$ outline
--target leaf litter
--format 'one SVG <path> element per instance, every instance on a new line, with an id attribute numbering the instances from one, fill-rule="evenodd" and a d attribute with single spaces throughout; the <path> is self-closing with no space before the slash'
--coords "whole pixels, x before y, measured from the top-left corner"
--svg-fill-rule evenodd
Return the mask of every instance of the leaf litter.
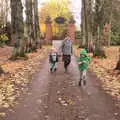
<path id="1" fill-rule="evenodd" d="M 33 74 L 40 70 L 40 60 L 44 59 L 47 55 L 48 53 L 48 49 L 47 47 L 43 47 L 43 48 L 39 50 L 35 53 L 31 53 L 27 55 L 29 59 L 27 60 L 18 60 L 13 62 L 11 61 L 7 61 L 4 65 L 3 63 L 2 67 L 6 74 L 1 75 L 0 80 L 0 109 L 4 108 L 5 109 L 9 109 L 7 108 L 13 107 L 17 104 L 16 100 L 19 96 L 20 98 L 21 93 L 24 92 L 25 88 L 30 81 L 31 83 L 32 77 L 33 79 Z M 6 114 L 7 113 L 1 112 L 0 113 L 0 118 L 4 117 Z"/>

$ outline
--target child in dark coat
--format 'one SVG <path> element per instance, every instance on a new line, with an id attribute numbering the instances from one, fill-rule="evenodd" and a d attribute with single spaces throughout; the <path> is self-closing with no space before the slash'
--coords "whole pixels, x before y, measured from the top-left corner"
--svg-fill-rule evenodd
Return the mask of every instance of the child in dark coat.
<path id="1" fill-rule="evenodd" d="M 52 48 L 49 54 L 49 57 L 50 69 L 51 72 L 55 72 L 57 69 L 58 58 L 58 54 L 55 48 Z"/>

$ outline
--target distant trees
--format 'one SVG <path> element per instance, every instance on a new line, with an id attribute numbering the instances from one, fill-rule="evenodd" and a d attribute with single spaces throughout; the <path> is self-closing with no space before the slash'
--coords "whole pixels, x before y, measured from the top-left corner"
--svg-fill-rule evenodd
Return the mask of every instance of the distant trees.
<path id="1" fill-rule="evenodd" d="M 8 20 L 9 16 L 10 6 L 10 0 L 0 0 L 0 46 L 2 46 L 2 44 L 7 42 L 8 43 L 9 39 L 11 39 L 9 32 L 10 34 L 10 30 L 8 30 L 9 28 Z"/>
<path id="2" fill-rule="evenodd" d="M 82 9 L 82 27 L 83 43 L 85 43 L 81 46 L 87 47 L 90 50 L 93 46 L 94 44 L 94 56 L 98 56 L 105 57 L 105 54 L 102 48 L 102 43 L 103 37 L 102 39 L 103 34 L 104 20 L 104 0 L 83 0 L 82 3 L 83 8 Z"/>
<path id="3" fill-rule="evenodd" d="M 102 42 L 104 42 L 104 45 L 106 45 L 110 46 L 111 44 L 114 45 L 118 45 L 116 44 L 120 45 L 120 40 L 119 42 L 120 36 L 120 32 L 119 34 L 120 28 L 119 30 L 120 26 L 120 21 L 119 23 L 120 15 L 119 13 L 120 9 L 120 1 L 118 0 L 98 0 L 100 1 L 96 0 L 83 0 L 82 4 L 82 27 L 83 41 L 86 41 L 84 40 L 85 35 L 84 31 L 85 25 L 85 20 L 84 5 L 83 3 L 87 2 L 86 3 L 86 8 L 85 6 L 87 13 L 86 12 L 87 16 L 87 18 L 86 16 L 88 23 L 87 21 L 88 30 L 88 34 L 89 36 L 90 34 L 89 32 L 93 33 L 90 35 L 92 35 L 91 37 L 94 39 L 96 35 L 95 36 L 96 32 L 96 25 L 98 21 L 98 19 L 96 22 L 96 20 L 99 15 L 100 20 L 99 23 L 100 21 L 102 22 L 100 26 L 102 27 L 101 30 L 101 36 L 100 34 Z M 89 39 L 91 39 L 90 36 L 88 38 Z M 106 27 L 107 25 L 107 29 Z M 90 43 L 90 40 L 89 41 Z"/>
<path id="4" fill-rule="evenodd" d="M 10 9 L 10 0 L 0 0 L 0 27 L 6 27 L 8 21 L 8 17 Z"/>
<path id="5" fill-rule="evenodd" d="M 89 50 L 91 44 L 91 40 L 94 46 L 94 56 L 106 57 L 103 47 L 104 45 L 108 45 L 109 46 L 112 44 L 120 44 L 120 20 L 119 22 L 120 16 L 119 12 L 120 10 L 120 1 L 116 0 L 113 3 L 113 0 L 83 0 L 82 3 L 82 12 L 81 16 L 82 20 L 81 29 L 82 37 L 83 43 L 82 41 L 82 46 L 86 47 L 86 45 Z M 106 32 L 106 30 L 104 31 L 106 25 L 108 25 L 107 32 L 108 37 L 107 38 L 107 44 L 105 43 L 104 38 L 104 32 Z M 116 69 L 119 69 L 120 71 L 120 56 L 116 66 Z"/>
<path id="6" fill-rule="evenodd" d="M 112 17 L 111 24 L 111 44 L 114 45 L 120 45 L 120 1 L 118 0 L 111 0 L 113 1 L 112 4 L 112 14 L 111 19 Z"/>
<path id="7" fill-rule="evenodd" d="M 55 40 L 57 36 L 58 38 L 62 36 L 67 30 L 67 26 L 68 22 L 72 15 L 72 13 L 69 8 L 69 0 L 52 0 L 50 1 L 49 1 L 45 4 L 44 4 L 40 10 L 39 15 L 40 13 L 40 19 L 39 19 L 41 24 L 44 24 L 48 16 L 50 16 L 51 20 L 52 18 L 53 37 L 55 37 Z M 66 20 L 64 24 L 59 24 L 59 25 L 53 20 L 58 17 L 64 17 Z M 43 29 L 41 25 L 41 29 L 43 30 L 44 28 Z M 41 31 L 43 32 L 45 31 Z"/>

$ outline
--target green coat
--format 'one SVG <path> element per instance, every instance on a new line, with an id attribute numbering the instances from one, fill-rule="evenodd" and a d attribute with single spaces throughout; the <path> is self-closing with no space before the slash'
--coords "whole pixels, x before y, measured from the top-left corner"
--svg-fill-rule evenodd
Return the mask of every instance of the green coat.
<path id="1" fill-rule="evenodd" d="M 90 57 L 87 56 L 87 51 L 86 50 L 82 50 L 80 54 L 84 56 L 80 56 L 77 61 L 78 63 L 81 62 L 86 62 L 78 65 L 80 66 L 78 66 L 79 68 L 79 70 L 83 71 L 88 69 L 90 62 Z"/>

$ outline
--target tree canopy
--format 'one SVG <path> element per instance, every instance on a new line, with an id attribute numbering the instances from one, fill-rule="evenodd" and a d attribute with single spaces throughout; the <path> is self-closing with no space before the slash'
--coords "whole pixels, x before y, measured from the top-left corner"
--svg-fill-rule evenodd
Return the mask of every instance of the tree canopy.
<path id="1" fill-rule="evenodd" d="M 70 5 L 69 0 L 52 0 L 47 2 L 46 2 L 40 10 L 40 20 L 41 22 L 45 22 L 46 17 L 49 16 L 52 18 L 50 19 L 55 19 L 57 17 L 61 16 L 67 18 L 65 19 L 69 19 L 72 15 L 72 14 L 69 8 L 69 3 Z"/>

